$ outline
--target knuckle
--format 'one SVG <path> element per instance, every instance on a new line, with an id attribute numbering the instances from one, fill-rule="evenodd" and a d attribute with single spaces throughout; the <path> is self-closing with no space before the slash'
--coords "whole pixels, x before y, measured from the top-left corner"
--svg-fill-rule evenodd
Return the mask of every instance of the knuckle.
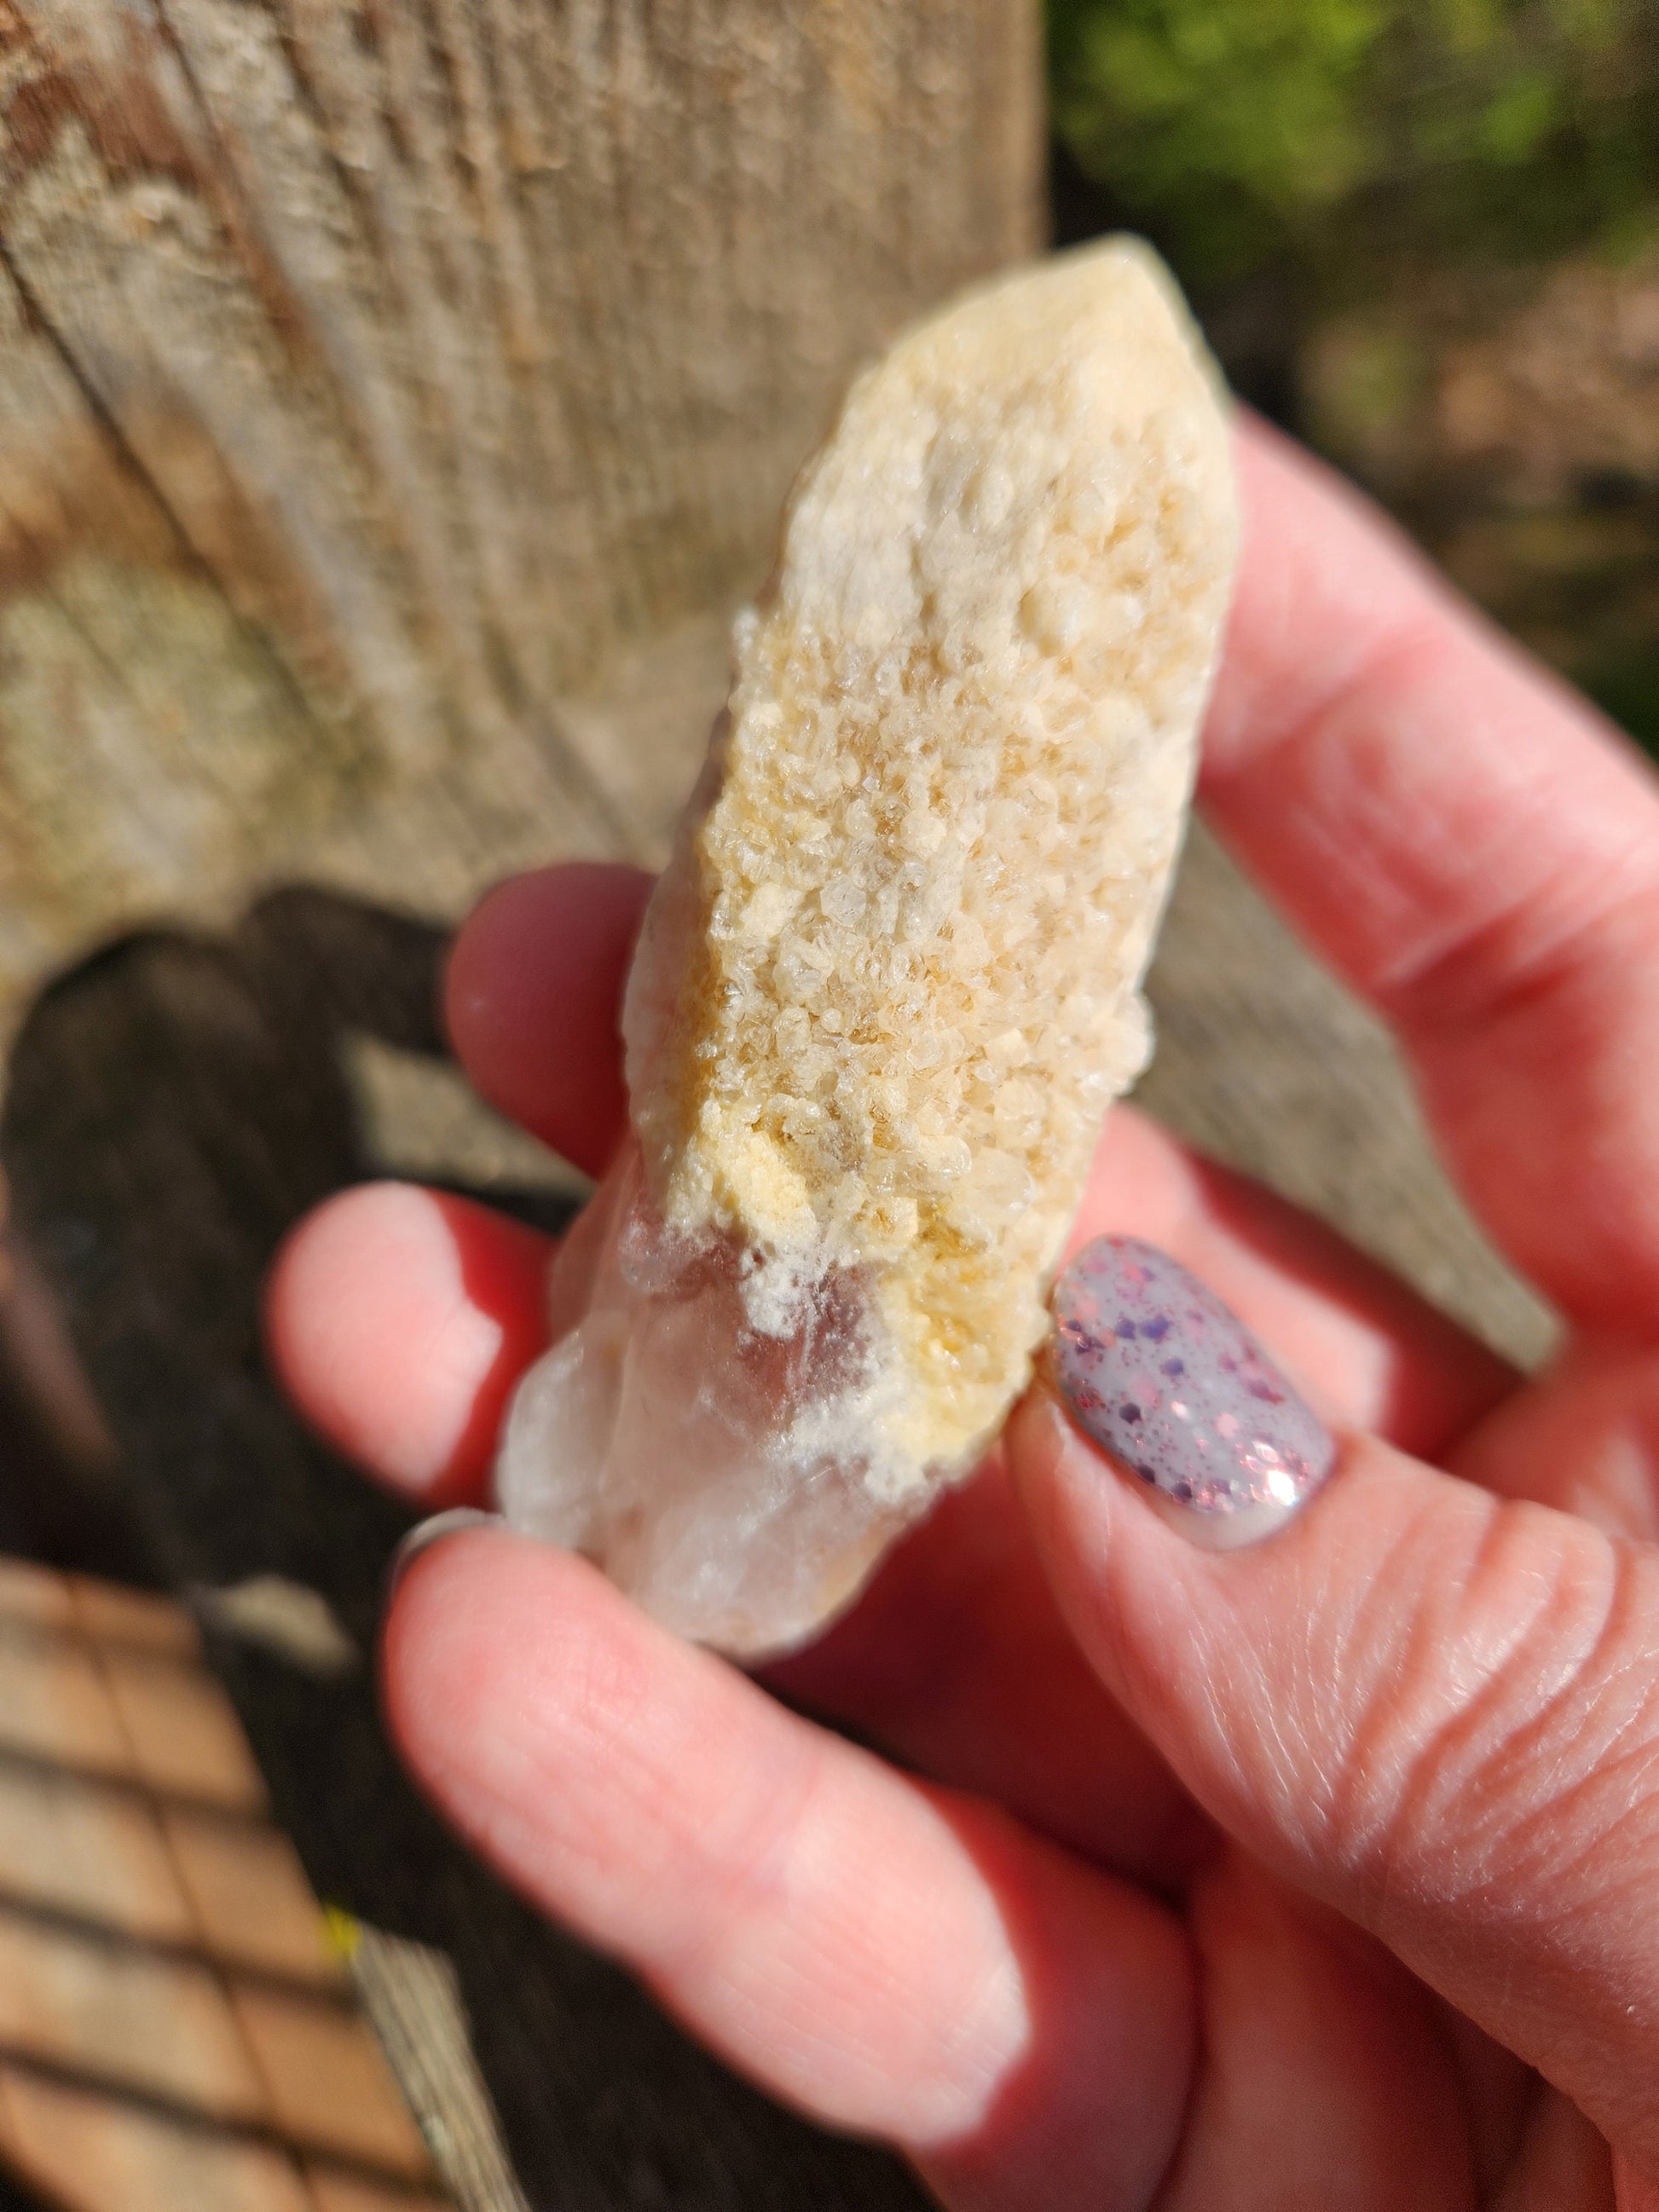
<path id="1" fill-rule="evenodd" d="M 1325 1806 L 1328 1849 L 1380 1907 L 1435 1904 L 1513 1913 L 1542 1895 L 1553 1916 L 1640 1864 L 1659 1863 L 1659 1561 L 1639 1547 L 1625 1547 L 1529 1505 L 1493 1505 L 1485 1534 L 1455 1574 L 1436 1576 L 1407 1627 L 1370 1671 Z"/>

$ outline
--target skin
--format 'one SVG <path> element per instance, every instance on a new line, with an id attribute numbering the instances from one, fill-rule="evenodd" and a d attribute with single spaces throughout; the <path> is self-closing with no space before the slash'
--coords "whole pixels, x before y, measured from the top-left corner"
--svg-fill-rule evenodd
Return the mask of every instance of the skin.
<path id="1" fill-rule="evenodd" d="M 1337 1473 L 1304 1512 L 1249 1552 L 1202 1552 L 1150 1510 L 1037 1386 L 1014 1414 L 1000 1455 L 892 1557 L 858 1608 L 817 1645 L 758 1681 L 655 1628 L 580 1560 L 494 1530 L 455 1535 L 421 1554 L 395 1589 L 382 1650 L 388 1720 L 414 1772 L 449 1819 L 535 1904 L 628 1962 L 695 2033 L 815 2118 L 896 2143 L 948 2206 L 1188 2212 L 1658 2209 L 1659 1895 L 1659 1012 L 1648 981 L 1659 943 L 1659 789 L 1614 732 L 1459 604 L 1358 496 L 1272 433 L 1246 422 L 1238 434 L 1247 544 L 1201 779 L 1208 816 L 1299 927 L 1394 1026 L 1446 1158 L 1490 1233 L 1563 1313 L 1566 1343 L 1547 1372 L 1524 1381 L 1317 1224 L 1188 1152 L 1129 1109 L 1112 1116 L 1076 1237 L 1115 1229 L 1161 1243 L 1229 1301 L 1342 1438 Z M 386 1184 L 339 1195 L 295 1231 L 271 1278 L 269 1340 L 289 1389 L 325 1437 L 417 1506 L 481 1498 L 503 1395 L 538 1344 L 545 1246 L 485 1209 Z M 453 1044 L 479 1090 L 585 1168 L 602 1169 L 622 1126 L 614 1008 L 646 879 L 587 867 L 520 878 L 487 897 L 458 939 L 447 990 Z"/>

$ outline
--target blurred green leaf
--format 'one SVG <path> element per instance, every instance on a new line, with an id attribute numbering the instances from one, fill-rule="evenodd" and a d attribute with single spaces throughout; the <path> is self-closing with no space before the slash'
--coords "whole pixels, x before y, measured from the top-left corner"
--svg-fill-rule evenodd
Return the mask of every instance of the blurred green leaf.
<path id="1" fill-rule="evenodd" d="M 1659 647 L 1650 650 L 1629 652 L 1589 671 L 1583 678 L 1586 689 L 1605 712 L 1650 753 L 1659 757 Z"/>
<path id="2" fill-rule="evenodd" d="M 1352 295 L 1379 263 L 1471 257 L 1523 259 L 1625 239 L 1659 218 L 1659 0 L 1048 0 L 1055 128 L 1079 167 L 1165 245 L 1189 283 L 1231 278 L 1267 264 L 1297 266 L 1320 292 Z"/>

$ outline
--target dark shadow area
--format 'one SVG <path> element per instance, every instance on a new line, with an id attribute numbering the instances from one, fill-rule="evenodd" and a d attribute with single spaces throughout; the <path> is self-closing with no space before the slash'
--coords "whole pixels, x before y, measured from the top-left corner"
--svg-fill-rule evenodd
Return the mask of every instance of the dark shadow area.
<path id="1" fill-rule="evenodd" d="M 15 2178 L 0 2170 L 0 2212 L 63 2212 L 61 2201 L 52 2198 L 36 2190 L 27 2187 Z"/>
<path id="2" fill-rule="evenodd" d="M 62 1370 L 68 1348 L 44 1285 L 14 1249 L 0 1307 L 0 1553 L 149 1587 L 157 1580 L 150 1554 L 120 1480 L 101 1421 L 86 1419 L 78 1374 L 65 1379 Z"/>
<path id="3" fill-rule="evenodd" d="M 99 1478 L 103 1506 L 85 1522 L 91 1558 L 76 1555 L 86 1474 L 47 1449 L 18 1461 L 8 1531 L 44 1558 L 179 1591 L 277 1574 L 321 1592 L 361 1648 L 372 1648 L 386 1562 L 407 1517 L 304 1434 L 264 1370 L 258 1326 L 259 1284 L 277 1243 L 296 1218 L 331 1191 L 374 1172 L 343 1066 L 342 1045 L 356 1031 L 418 1053 L 441 1053 L 435 992 L 447 937 L 431 923 L 297 887 L 268 895 L 222 939 L 152 931 L 110 946 L 55 982 L 36 1002 L 18 1037 L 0 1134 L 17 1239 L 43 1278 L 110 1431 L 118 1464 Z M 210 1635 L 213 1660 L 238 1706 L 274 1802 L 320 1896 L 373 1924 L 438 1947 L 454 1962 L 483 2072 L 526 2198 L 540 2212 L 687 2206 L 878 2212 L 924 2201 L 896 2161 L 812 2130 L 734 2080 L 678 2034 L 623 1974 L 541 1923 L 469 1858 L 416 1798 L 383 1736 L 368 1668 L 324 1681 L 254 1648 Z M 563 1209 L 539 1194 L 488 1192 L 490 1201 L 551 1227 Z"/>

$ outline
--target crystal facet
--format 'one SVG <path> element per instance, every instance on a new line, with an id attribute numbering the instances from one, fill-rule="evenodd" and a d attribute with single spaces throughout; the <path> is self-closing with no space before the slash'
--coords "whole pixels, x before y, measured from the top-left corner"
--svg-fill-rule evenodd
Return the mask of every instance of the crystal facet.
<path id="1" fill-rule="evenodd" d="M 795 488 L 773 584 L 737 627 L 733 695 L 648 912 L 623 1008 L 631 1134 L 551 1276 L 553 1346 L 520 1386 L 497 1472 L 501 1507 L 516 1526 L 589 1554 L 655 1615 L 690 1636 L 745 1654 L 805 1638 L 851 1598 L 884 1547 L 996 1434 L 1045 1329 L 1043 1298 L 1106 1107 L 1144 1064 L 1149 1033 L 1139 987 L 1182 827 L 1198 724 L 1224 618 L 1237 526 L 1218 390 L 1166 276 L 1145 248 L 1122 240 L 1061 257 L 974 292 L 905 337 L 852 387 L 839 422 Z"/>

